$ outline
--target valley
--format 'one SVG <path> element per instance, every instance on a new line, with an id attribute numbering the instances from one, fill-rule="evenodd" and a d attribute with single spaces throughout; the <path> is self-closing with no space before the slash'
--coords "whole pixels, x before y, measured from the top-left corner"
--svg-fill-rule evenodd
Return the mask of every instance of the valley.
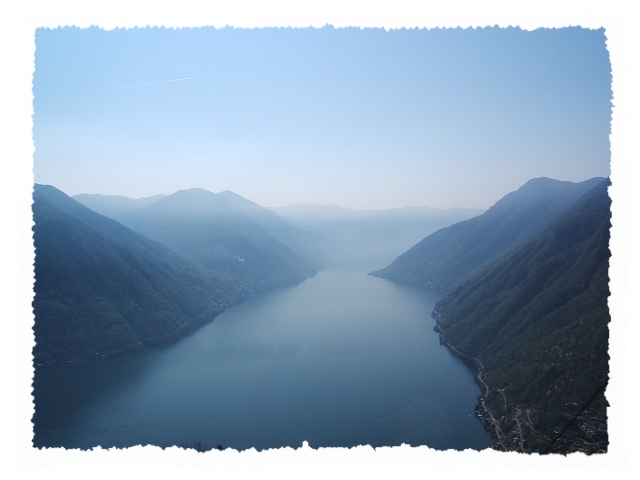
<path id="1" fill-rule="evenodd" d="M 450 379 L 453 397 L 437 398 L 450 404 L 461 387 L 472 404 L 476 396 L 475 417 L 491 436 L 494 449 L 533 453 L 607 452 L 605 388 L 608 376 L 608 275 L 610 208 L 606 179 L 596 178 L 576 184 L 538 177 L 503 198 L 488 210 L 410 208 L 379 211 L 356 211 L 335 206 L 305 205 L 268 209 L 231 192 L 214 193 L 198 188 L 140 199 L 94 195 L 68 196 L 51 186 L 34 186 L 35 294 L 36 435 L 39 446 L 55 445 L 54 430 L 38 428 L 55 422 L 55 404 L 47 387 L 58 375 L 76 389 L 72 365 L 95 364 L 98 370 L 132 362 L 185 371 L 192 362 L 207 366 L 228 354 L 245 362 L 237 375 L 248 375 L 248 369 L 263 370 L 265 379 L 252 376 L 245 390 L 276 376 L 281 385 L 291 381 L 339 410 L 336 395 L 348 393 L 353 379 L 334 387 L 339 368 L 322 373 L 319 365 L 332 363 L 325 356 L 337 354 L 353 363 L 353 378 L 370 376 L 367 364 L 382 362 L 378 368 L 395 374 L 380 376 L 380 395 L 391 395 L 392 376 L 404 369 L 406 397 L 379 407 L 393 420 L 377 430 L 364 417 L 344 439 L 319 434 L 324 416 L 274 436 L 273 444 L 263 435 L 261 448 L 294 444 L 307 433 L 319 445 L 353 445 L 370 437 L 376 446 L 412 439 L 447 448 L 436 434 L 452 428 L 443 424 L 436 428 L 431 405 L 436 399 L 413 384 L 424 360 L 408 362 L 401 348 L 416 327 L 421 331 L 414 346 L 440 358 L 435 365 L 461 365 L 475 376 L 477 393 L 469 395 L 462 370 Z M 118 421 L 133 424 L 128 440 L 109 439 L 122 447 L 138 438 L 153 443 L 179 441 L 175 435 L 139 436 L 140 425 L 124 417 Z M 233 348 L 215 341 L 219 317 L 228 328 L 237 328 Z M 211 442 L 248 449 L 250 440 L 206 434 Z M 199 400 L 198 385 L 208 382 L 207 369 L 193 372 L 194 384 L 186 388 Z M 200 361 L 181 346 L 204 341 L 216 347 L 202 349 Z M 81 449 L 104 441 L 77 431 L 85 441 L 64 440 Z M 216 388 L 228 389 L 235 379 L 218 369 Z M 394 325 L 409 336 L 387 351 Z M 452 445 L 463 445 L 467 426 L 454 429 Z M 263 300 L 277 309 L 240 313 Z M 180 364 L 165 363 L 163 352 L 180 352 Z M 405 323 L 402 301 L 413 302 L 410 325 Z M 437 370 L 429 370 L 425 382 L 443 385 Z M 132 395 L 158 395 L 138 390 L 138 380 L 128 384 Z M 315 372 L 310 383 L 301 379 L 303 364 Z M 259 396 L 276 411 L 275 400 L 264 390 Z M 352 401 L 362 403 L 361 395 L 371 387 L 363 383 Z M 252 415 L 270 415 L 269 410 L 255 406 Z M 396 408 L 409 415 L 405 421 L 390 412 Z M 239 423 L 249 413 L 227 413 Z M 407 421 L 403 435 L 391 427 Z M 197 442 L 180 429 L 183 443 Z M 222 410 L 231 408 L 235 397 L 229 396 Z M 100 421 L 110 431 L 107 410 Z M 207 416 L 206 410 L 193 406 L 195 414 Z M 472 445 L 487 447 L 479 435 Z M 94 404 L 76 400 L 83 410 Z M 318 393 L 318 381 L 330 396 Z M 244 343 L 259 334 L 253 347 Z M 281 337 L 265 332 L 275 327 Z M 255 324 L 255 333 L 242 323 Z"/>

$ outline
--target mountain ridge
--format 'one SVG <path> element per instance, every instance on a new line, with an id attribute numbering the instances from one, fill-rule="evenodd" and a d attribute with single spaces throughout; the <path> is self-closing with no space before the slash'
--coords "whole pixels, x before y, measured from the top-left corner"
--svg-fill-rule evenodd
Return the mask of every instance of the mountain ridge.
<path id="1" fill-rule="evenodd" d="M 84 193 L 70 197 L 78 202 L 96 212 L 111 218 L 115 215 L 121 214 L 125 212 L 136 210 L 145 207 L 166 196 L 163 194 L 159 194 L 148 197 L 132 198 L 120 195 L 88 194 Z"/>
<path id="2" fill-rule="evenodd" d="M 449 290 L 466 281 L 484 266 L 498 259 L 524 243 L 549 223 L 554 217 L 574 203 L 578 198 L 604 179 L 598 177 L 577 183 L 561 181 L 540 177 L 527 182 L 517 190 L 506 195 L 481 215 L 437 231 L 422 240 L 401 255 L 385 268 L 372 272 L 372 275 L 406 283 L 438 289 Z"/>
<path id="3" fill-rule="evenodd" d="M 610 212 L 611 203 L 607 190 L 610 181 L 604 180 L 585 194 L 527 243 L 483 270 L 438 302 L 433 313 L 442 342 L 460 355 L 475 359 L 480 367 L 477 379 L 483 391 L 477 407 L 478 416 L 492 434 L 498 449 L 509 450 L 566 453 L 576 451 L 588 453 L 606 452 L 608 443 L 604 389 L 608 379 L 608 326 L 610 319 L 607 302 L 609 294 L 608 279 Z"/>
<path id="4" fill-rule="evenodd" d="M 317 267 L 313 261 L 313 252 L 307 248 L 307 241 L 314 236 L 290 224 L 276 214 L 245 198 L 230 191 L 215 193 L 199 188 L 176 191 L 143 208 L 113 216 L 116 220 L 137 232 L 163 244 L 191 262 L 211 271 L 233 275 L 256 291 L 268 290 L 279 287 L 293 285 L 317 273 Z"/>

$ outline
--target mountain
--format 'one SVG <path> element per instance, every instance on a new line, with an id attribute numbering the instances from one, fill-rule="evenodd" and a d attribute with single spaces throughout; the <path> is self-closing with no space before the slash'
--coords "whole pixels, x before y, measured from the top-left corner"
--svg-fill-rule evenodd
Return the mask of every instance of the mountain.
<path id="1" fill-rule="evenodd" d="M 219 272 L 235 276 L 253 291 L 268 290 L 297 283 L 315 274 L 318 268 L 313 262 L 313 252 L 307 247 L 311 242 L 313 235 L 293 226 L 273 212 L 230 191 L 216 193 L 196 188 L 180 191 L 162 198 L 145 207 L 115 215 L 115 219 L 137 232 L 163 244 L 191 262 L 211 272 Z"/>
<path id="2" fill-rule="evenodd" d="M 96 212 L 111 218 L 134 211 L 152 204 L 167 195 L 156 195 L 149 197 L 134 199 L 123 196 L 115 195 L 85 194 L 81 194 L 71 197 L 75 200 Z"/>
<path id="3" fill-rule="evenodd" d="M 443 209 L 428 207 L 404 207 L 379 210 L 358 210 L 332 205 L 304 204 L 292 204 L 285 207 L 275 207 L 270 209 L 282 217 L 290 221 L 301 224 L 319 224 L 324 223 L 386 221 L 421 220 L 434 220 L 438 219 L 460 221 L 484 213 L 484 210 L 478 209 L 454 208 Z"/>
<path id="4" fill-rule="evenodd" d="M 609 258 L 610 202 L 607 191 L 609 180 L 604 180 L 583 195 L 574 205 L 558 216 L 524 245 L 483 270 L 436 305 L 434 313 L 442 341 L 460 355 L 474 359 L 480 369 L 478 377 L 483 393 L 477 412 L 501 449 L 540 452 L 604 452 L 607 448 L 606 405 L 603 391 L 608 379 L 608 325 L 610 318 L 608 307 L 608 262 Z"/>
<path id="5" fill-rule="evenodd" d="M 167 248 L 132 231 L 128 228 L 83 206 L 52 186 L 35 184 L 33 198 L 35 264 L 34 331 L 35 335 L 34 360 L 36 364 L 71 362 L 104 356 L 140 346 L 177 338 L 197 326 L 211 320 L 226 307 L 248 293 L 235 279 L 209 274 L 186 261 Z"/>
<path id="6" fill-rule="evenodd" d="M 453 208 L 449 209 L 440 209 L 425 207 L 408 207 L 383 210 L 355 210 L 333 205 L 295 204 L 290 206 L 271 209 L 288 221 L 304 229 L 317 235 L 318 239 L 313 244 L 315 250 L 319 252 L 322 264 L 325 268 L 356 269 L 360 271 L 369 271 L 387 265 L 401 253 L 428 235 L 439 229 L 483 213 L 483 210 Z"/>
<path id="7" fill-rule="evenodd" d="M 537 178 L 531 180 L 517 190 L 505 196 L 483 214 L 440 230 L 426 237 L 396 259 L 388 266 L 371 274 L 401 282 L 440 289 L 449 290 L 469 279 L 482 268 L 517 248 L 532 238 L 550 223 L 553 218 L 576 202 L 580 197 L 604 179 L 595 178 L 579 183 L 560 181 L 547 178 Z"/>

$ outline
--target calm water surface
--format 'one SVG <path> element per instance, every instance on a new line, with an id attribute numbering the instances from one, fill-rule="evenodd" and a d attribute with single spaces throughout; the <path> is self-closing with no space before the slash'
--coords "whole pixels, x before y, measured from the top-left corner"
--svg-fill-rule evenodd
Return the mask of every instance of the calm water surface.
<path id="1" fill-rule="evenodd" d="M 439 343 L 430 314 L 439 295 L 354 272 L 324 271 L 294 287 L 255 297 L 231 308 L 192 335 L 171 346 L 90 364 L 40 369 L 35 375 L 35 445 L 79 448 L 145 445 L 171 446 L 198 442 L 239 449 L 297 447 L 307 440 L 311 447 L 370 445 L 374 446 L 425 445 L 439 449 L 482 449 L 490 446 L 490 438 L 474 415 L 474 406 L 479 390 L 473 380 L 473 373 Z"/>

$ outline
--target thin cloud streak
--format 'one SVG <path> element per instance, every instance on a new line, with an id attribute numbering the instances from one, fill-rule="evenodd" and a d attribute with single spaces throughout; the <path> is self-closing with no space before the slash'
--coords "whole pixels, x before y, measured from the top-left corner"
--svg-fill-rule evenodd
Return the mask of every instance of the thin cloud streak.
<path id="1" fill-rule="evenodd" d="M 118 87 L 116 87 L 106 90 L 112 90 L 130 88 L 145 86 L 167 83 L 183 81 L 196 79 L 199 77 L 186 77 L 188 78 L 183 78 L 167 80 L 147 83 L 130 85 Z"/>

